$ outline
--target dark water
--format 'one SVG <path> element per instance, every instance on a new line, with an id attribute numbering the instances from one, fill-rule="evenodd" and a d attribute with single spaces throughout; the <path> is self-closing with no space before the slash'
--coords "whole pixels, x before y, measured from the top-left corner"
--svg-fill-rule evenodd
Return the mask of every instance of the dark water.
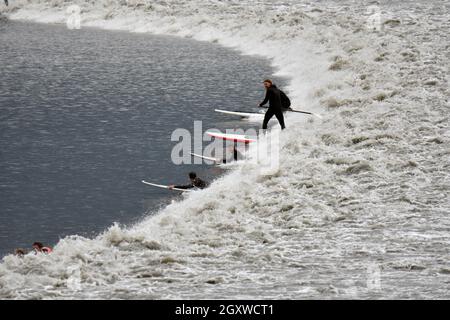
<path id="1" fill-rule="evenodd" d="M 274 72 L 266 60 L 245 56 L 212 44 L 171 37 L 115 32 L 93 29 L 69 30 L 64 27 L 26 23 L 8 22 L 0 25 L 0 256 L 18 247 L 29 248 L 32 242 L 39 241 L 53 245 L 62 237 L 74 234 L 93 236 L 116 222 L 127 224 L 133 223 L 176 197 L 175 193 L 145 186 L 140 181 L 145 179 L 165 184 L 187 182 L 186 175 L 194 166 L 174 165 L 171 161 L 171 149 L 177 143 L 169 141 L 172 131 L 177 128 L 193 129 L 193 120 L 203 120 L 203 128 L 249 127 L 256 124 L 236 122 L 213 111 L 217 107 L 229 109 L 252 109 L 264 94 L 260 81 Z M 221 173 L 218 169 L 205 165 L 198 165 L 194 168 L 201 176 L 210 179 Z"/>

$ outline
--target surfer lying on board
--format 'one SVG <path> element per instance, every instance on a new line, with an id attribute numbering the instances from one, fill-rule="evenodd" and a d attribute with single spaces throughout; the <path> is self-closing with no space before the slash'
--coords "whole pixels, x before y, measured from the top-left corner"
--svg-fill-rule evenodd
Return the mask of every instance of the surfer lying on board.
<path id="1" fill-rule="evenodd" d="M 191 183 L 187 185 L 171 185 L 167 187 L 170 189 L 174 189 L 172 188 L 181 189 L 187 189 L 196 188 L 203 189 L 207 186 L 205 182 L 199 178 L 197 176 L 195 172 L 191 172 L 190 171 L 189 176 Z"/>
<path id="2" fill-rule="evenodd" d="M 265 115 L 262 128 L 263 130 L 267 129 L 267 125 L 270 119 L 275 115 L 278 120 L 280 125 L 282 129 L 285 129 L 285 126 L 283 113 L 282 94 L 285 101 L 289 103 L 284 106 L 287 110 L 290 106 L 290 102 L 286 95 L 274 85 L 270 79 L 265 79 L 263 84 L 266 89 L 266 94 L 265 98 L 263 102 L 259 104 L 259 108 L 269 102 L 269 107 Z"/>

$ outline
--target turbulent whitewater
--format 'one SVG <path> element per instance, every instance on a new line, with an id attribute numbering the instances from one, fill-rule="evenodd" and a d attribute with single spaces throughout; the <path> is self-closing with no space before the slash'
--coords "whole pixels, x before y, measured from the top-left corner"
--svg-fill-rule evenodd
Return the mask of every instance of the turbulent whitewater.
<path id="1" fill-rule="evenodd" d="M 8 18 L 49 23 L 66 23 L 68 6 L 75 3 L 82 8 L 81 25 L 146 33 L 174 35 L 212 42 L 250 54 L 266 56 L 277 69 L 278 75 L 290 78 L 288 91 L 294 108 L 321 113 L 323 120 L 306 116 L 290 116 L 287 120 L 288 130 L 281 133 L 280 168 L 269 175 L 250 164 L 244 164 L 213 183 L 209 189 L 192 193 L 132 227 L 126 228 L 114 225 L 93 240 L 73 235 L 60 241 L 51 255 L 6 256 L 0 265 L 0 299 L 105 298 L 129 299 L 260 298 L 404 298 L 437 299 L 450 298 L 450 203 L 449 90 L 448 86 L 450 7 L 446 1 L 401 1 L 377 2 L 325 0 L 321 1 L 181 1 L 54 1 L 14 1 L 0 12 Z"/>

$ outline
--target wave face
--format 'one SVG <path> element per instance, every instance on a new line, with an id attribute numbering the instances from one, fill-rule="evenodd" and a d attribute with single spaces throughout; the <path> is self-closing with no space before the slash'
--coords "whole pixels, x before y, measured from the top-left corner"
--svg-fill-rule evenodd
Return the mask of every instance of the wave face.
<path id="1" fill-rule="evenodd" d="M 94 239 L 72 236 L 60 241 L 51 255 L 6 256 L 0 266 L 0 297 L 17 299 L 84 298 L 152 299 L 231 298 L 448 298 L 450 224 L 449 220 L 450 164 L 448 101 L 448 53 L 449 6 L 443 1 L 378 3 L 343 1 L 196 1 L 55 1 L 17 1 L 2 12 L 10 18 L 50 23 L 65 23 L 67 5 L 75 3 L 82 7 L 82 26 L 174 35 L 215 42 L 248 54 L 262 55 L 270 59 L 280 75 L 290 78 L 289 92 L 294 107 L 322 113 L 322 120 L 300 116 L 288 118 L 288 130 L 281 133 L 280 170 L 267 174 L 246 163 L 213 183 L 209 189 L 195 192 L 130 228 L 115 225 Z"/>

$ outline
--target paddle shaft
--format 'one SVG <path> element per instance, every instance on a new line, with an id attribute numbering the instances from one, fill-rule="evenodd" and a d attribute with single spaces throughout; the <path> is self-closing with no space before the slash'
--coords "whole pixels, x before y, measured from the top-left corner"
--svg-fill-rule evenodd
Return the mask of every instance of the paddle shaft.
<path id="1" fill-rule="evenodd" d="M 313 115 L 313 113 L 304 111 L 300 111 L 291 109 L 285 109 L 287 110 L 282 110 L 283 112 L 287 111 L 292 112 L 301 113 Z M 269 107 L 263 107 L 261 108 L 266 108 L 266 109 Z"/>

